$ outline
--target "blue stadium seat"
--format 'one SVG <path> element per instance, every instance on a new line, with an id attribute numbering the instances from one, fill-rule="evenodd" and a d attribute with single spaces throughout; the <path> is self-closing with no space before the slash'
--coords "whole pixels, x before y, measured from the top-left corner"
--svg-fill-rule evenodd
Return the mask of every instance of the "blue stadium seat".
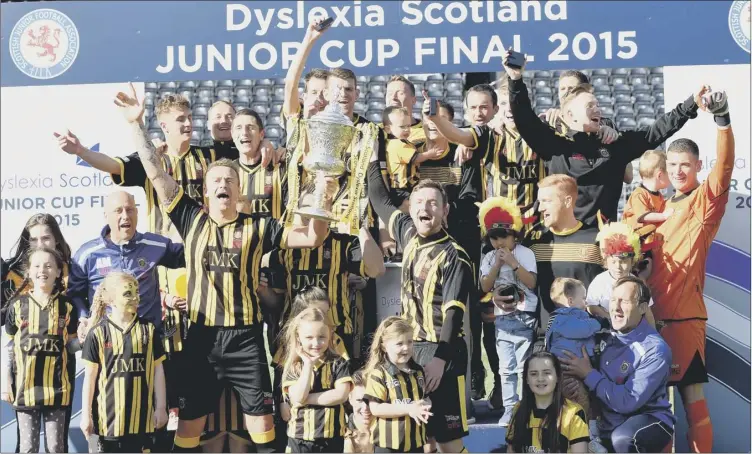
<path id="1" fill-rule="evenodd" d="M 276 125 L 268 125 L 264 128 L 265 130 L 265 136 L 270 139 L 277 139 L 283 137 L 283 133 L 282 128 Z"/>
<path id="2" fill-rule="evenodd" d="M 632 88 L 633 89 L 633 93 L 645 93 L 650 94 L 652 91 L 652 87 L 646 84 L 634 84 Z"/>
<path id="3" fill-rule="evenodd" d="M 249 102 L 248 102 L 244 100 L 240 100 L 236 99 L 233 105 L 236 111 L 249 108 Z"/>
<path id="4" fill-rule="evenodd" d="M 647 68 L 643 68 L 637 67 L 639 68 L 633 68 L 630 70 L 630 74 L 633 76 L 638 75 L 645 75 L 649 74 L 649 70 Z"/>
<path id="5" fill-rule="evenodd" d="M 357 84 L 357 88 L 359 91 L 359 99 L 364 99 L 367 97 L 368 91 L 368 87 L 367 83 L 363 82 L 358 82 Z"/>
<path id="6" fill-rule="evenodd" d="M 596 96 L 601 95 L 610 96 L 611 94 L 611 90 L 609 85 L 597 85 L 593 87 L 594 89 L 594 93 Z"/>
<path id="7" fill-rule="evenodd" d="M 274 81 L 274 85 L 285 85 L 286 79 L 284 78 L 275 78 Z"/>
<path id="8" fill-rule="evenodd" d="M 191 144 L 198 145 L 203 137 L 203 132 L 195 130 L 193 130 L 191 136 L 192 136 L 191 140 Z"/>
<path id="9" fill-rule="evenodd" d="M 366 119 L 367 119 L 372 122 L 377 123 L 381 123 L 382 121 L 382 115 L 380 111 L 368 111 L 366 114 Z"/>
<path id="10" fill-rule="evenodd" d="M 594 76 L 591 80 L 591 82 L 593 86 L 604 85 L 608 85 L 609 83 L 609 78 L 605 76 Z"/>
<path id="11" fill-rule="evenodd" d="M 194 102 L 193 107 L 197 106 L 202 105 L 207 107 L 212 105 L 213 101 L 213 97 L 207 96 L 199 96 L 198 98 L 194 100 Z"/>
<path id="12" fill-rule="evenodd" d="M 663 67 L 652 67 L 654 68 L 650 68 L 650 73 L 653 74 L 663 74 L 664 72 Z"/>
<path id="13" fill-rule="evenodd" d="M 418 82 L 425 82 L 427 79 L 427 75 L 423 74 L 409 74 L 405 76 L 413 83 Z"/>
<path id="14" fill-rule="evenodd" d="M 615 102 L 616 104 L 625 103 L 632 104 L 632 100 L 631 96 L 628 91 L 627 93 L 615 93 L 614 96 Z"/>
<path id="15" fill-rule="evenodd" d="M 661 93 L 664 89 L 664 85 L 663 81 L 659 82 L 654 82 L 652 85 L 653 93 L 657 92 L 655 91 L 661 91 Z"/>
<path id="16" fill-rule="evenodd" d="M 254 85 L 257 86 L 261 85 L 266 86 L 272 86 L 274 85 L 274 81 L 275 80 L 266 78 L 264 79 L 257 79 Z"/>
<path id="17" fill-rule="evenodd" d="M 564 71 L 562 70 L 555 70 L 551 72 L 551 76 L 552 78 L 556 78 L 558 79 Z"/>
<path id="18" fill-rule="evenodd" d="M 609 107 L 613 106 L 615 101 L 614 101 L 613 97 L 610 96 L 610 94 L 597 94 L 595 95 L 599 102 L 599 105 L 603 107 L 603 106 L 607 106 Z"/>
<path id="19" fill-rule="evenodd" d="M 464 87 L 464 83 L 460 80 L 449 80 L 445 81 L 444 85 L 444 89 L 448 91 L 463 91 Z"/>
<path id="20" fill-rule="evenodd" d="M 265 103 L 253 102 L 249 107 L 262 117 L 268 115 L 270 112 L 269 106 Z"/>
<path id="21" fill-rule="evenodd" d="M 273 145 L 275 149 L 280 147 L 280 143 L 281 142 L 275 139 L 270 139 L 271 144 Z"/>
<path id="22" fill-rule="evenodd" d="M 649 81 L 651 85 L 662 84 L 664 83 L 664 79 L 662 74 L 660 75 L 651 75 L 649 79 Z"/>
<path id="23" fill-rule="evenodd" d="M 148 125 L 149 130 L 161 130 L 159 122 L 156 117 L 153 117 Z"/>
<path id="24" fill-rule="evenodd" d="M 258 97 L 263 96 L 264 98 L 268 98 L 271 96 L 272 86 L 270 85 L 257 85 L 259 84 L 255 85 L 253 89 L 253 93 L 254 97 Z"/>
<path id="25" fill-rule="evenodd" d="M 380 75 L 378 76 L 373 76 L 369 79 L 371 83 L 378 82 L 385 84 L 388 83 L 388 82 L 391 77 L 391 76 Z"/>
<path id="26" fill-rule="evenodd" d="M 282 85 L 274 85 L 272 93 L 273 93 L 272 98 L 277 101 L 283 102 L 285 94 L 284 93 L 284 86 Z"/>
<path id="27" fill-rule="evenodd" d="M 536 78 L 535 80 L 534 78 L 534 86 L 535 88 L 542 87 L 548 87 L 550 82 L 550 79 L 540 79 Z"/>
<path id="28" fill-rule="evenodd" d="M 190 90 L 181 90 L 177 93 L 180 95 L 184 97 L 190 102 L 191 102 L 193 98 L 194 92 Z"/>
<path id="29" fill-rule="evenodd" d="M 194 131 L 195 130 L 202 130 L 206 128 L 208 126 L 205 118 L 194 118 L 192 123 Z"/>
<path id="30" fill-rule="evenodd" d="M 234 89 L 235 96 L 236 98 L 240 96 L 252 97 L 252 91 L 251 87 L 245 86 L 239 86 Z"/>
<path id="31" fill-rule="evenodd" d="M 216 91 L 216 94 L 217 98 L 227 97 L 231 97 L 233 93 L 231 89 L 230 88 L 226 88 L 218 87 Z"/>
<path id="32" fill-rule="evenodd" d="M 430 92 L 441 92 L 443 97 L 443 94 L 444 86 L 443 81 L 437 80 L 427 80 L 424 86 L 425 89 Z"/>
<path id="33" fill-rule="evenodd" d="M 655 92 L 654 90 L 653 95 L 653 96 L 656 102 L 660 101 L 662 104 L 664 100 L 664 95 L 663 91 Z"/>
<path id="34" fill-rule="evenodd" d="M 213 98 L 214 94 L 213 89 L 209 88 L 199 88 L 196 92 L 197 96 L 201 98 Z"/>
<path id="35" fill-rule="evenodd" d="M 541 71 L 536 71 L 534 77 L 537 79 L 551 79 L 552 76 L 550 71 L 546 71 L 545 70 Z"/>
<path id="36" fill-rule="evenodd" d="M 601 113 L 603 117 L 607 117 L 610 118 L 614 116 L 614 110 L 612 107 L 608 106 L 603 106 L 599 109 L 601 109 Z"/>
<path id="37" fill-rule="evenodd" d="M 640 127 L 648 127 L 652 125 L 656 120 L 652 117 L 638 117 L 637 123 L 639 128 Z"/>
<path id="38" fill-rule="evenodd" d="M 281 113 L 283 105 L 282 102 L 273 102 L 270 107 L 270 112 L 278 116 Z"/>
<path id="39" fill-rule="evenodd" d="M 617 121 L 617 126 L 618 130 L 622 131 L 625 130 L 633 130 L 637 128 L 637 124 L 635 120 L 632 118 L 623 118 L 618 120 Z"/>
<path id="40" fill-rule="evenodd" d="M 364 102 L 356 101 L 354 105 L 354 111 L 359 112 L 365 112 L 367 109 L 367 107 L 365 103 Z"/>
<path id="41" fill-rule="evenodd" d="M 234 88 L 235 84 L 233 80 L 219 80 L 217 83 L 217 87 L 229 88 L 230 89 Z"/>
<path id="42" fill-rule="evenodd" d="M 434 73 L 430 74 L 427 74 L 426 78 L 426 82 L 433 80 L 436 80 L 443 81 L 444 79 L 443 75 L 440 73 Z"/>
<path id="43" fill-rule="evenodd" d="M 145 91 L 150 92 L 154 92 L 158 91 L 158 84 L 154 82 L 149 82 L 145 83 Z"/>
<path id="44" fill-rule="evenodd" d="M 617 113 L 617 116 L 627 115 L 632 116 L 634 116 L 635 112 L 632 106 L 630 105 L 617 105 L 616 109 Z"/>
<path id="45" fill-rule="evenodd" d="M 535 99 L 535 106 L 538 107 L 545 107 L 550 108 L 554 106 L 553 100 L 549 97 L 541 96 L 542 97 L 536 96 Z"/>
<path id="46" fill-rule="evenodd" d="M 654 107 L 657 115 L 659 115 L 665 113 L 665 109 L 664 104 L 660 103 L 657 102 L 655 106 Z"/>
<path id="47" fill-rule="evenodd" d="M 198 84 L 194 81 L 182 81 L 178 83 L 178 88 L 182 90 L 183 89 L 187 89 L 194 90 L 197 88 Z"/>
<path id="48" fill-rule="evenodd" d="M 608 77 L 611 75 L 611 71 L 608 69 L 595 69 L 591 72 L 593 77 L 598 76 Z"/>
<path id="49" fill-rule="evenodd" d="M 236 87 L 244 87 L 249 88 L 253 86 L 254 85 L 254 81 L 250 79 L 243 79 L 237 81 Z"/>
<path id="50" fill-rule="evenodd" d="M 643 102 L 652 103 L 656 100 L 655 99 L 651 93 L 637 93 L 633 96 L 635 97 L 635 102 Z"/>
<path id="51" fill-rule="evenodd" d="M 655 110 L 653 106 L 649 104 L 637 104 L 636 102 L 635 107 L 636 111 L 638 115 L 642 115 L 643 114 L 648 115 L 655 116 Z"/>
<path id="52" fill-rule="evenodd" d="M 459 97 L 463 97 L 463 91 L 461 90 L 447 90 L 446 92 L 446 96 Z"/>
<path id="53" fill-rule="evenodd" d="M 638 85 L 643 85 L 647 84 L 647 76 L 642 75 L 639 75 L 635 76 L 631 76 L 630 78 L 630 82 L 633 86 Z"/>
<path id="54" fill-rule="evenodd" d="M 610 84 L 614 86 L 614 87 L 618 86 L 627 85 L 628 83 L 628 79 L 626 76 L 620 75 L 615 75 L 617 76 L 612 76 L 610 79 Z"/>
<path id="55" fill-rule="evenodd" d="M 464 81 L 465 79 L 463 74 L 461 73 L 446 73 L 446 79 L 449 80 L 459 80 Z"/>
<path id="56" fill-rule="evenodd" d="M 174 91 L 178 88 L 176 82 L 172 81 L 167 81 L 169 82 L 160 82 L 159 85 L 159 89 L 160 91 L 167 90 Z"/>
<path id="57" fill-rule="evenodd" d="M 211 80 L 205 80 L 199 82 L 199 87 L 205 87 L 213 89 L 216 85 L 215 81 Z"/>
<path id="58" fill-rule="evenodd" d="M 268 125 L 273 125 L 280 126 L 280 117 L 278 114 L 270 113 L 270 114 L 266 116 L 265 123 L 263 124 Z"/>
<path id="59" fill-rule="evenodd" d="M 528 79 L 533 79 L 535 76 L 535 71 L 529 70 L 524 70 L 523 73 L 523 78 Z"/>
<path id="60" fill-rule="evenodd" d="M 621 75 L 626 76 L 630 74 L 630 70 L 627 68 L 613 68 L 611 72 L 612 76 L 617 75 Z"/>
<path id="61" fill-rule="evenodd" d="M 554 93 L 552 89 L 550 87 L 546 86 L 542 86 L 534 89 L 535 96 L 541 95 L 545 95 L 550 97 L 553 98 Z"/>
<path id="62" fill-rule="evenodd" d="M 208 110 L 206 107 L 200 106 L 194 106 L 193 111 L 193 115 L 194 119 L 199 118 L 207 118 L 208 114 Z"/>
<path id="63" fill-rule="evenodd" d="M 371 82 L 368 86 L 368 90 L 369 94 L 379 97 L 384 98 L 386 93 L 386 87 L 384 83 L 375 82 Z"/>
<path id="64" fill-rule="evenodd" d="M 386 103 L 382 100 L 370 100 L 367 105 L 367 109 L 369 112 L 374 111 L 381 113 L 386 107 Z"/>
<path id="65" fill-rule="evenodd" d="M 370 82 L 370 76 L 367 76 L 360 75 L 356 76 L 356 83 L 360 83 L 367 84 Z"/>
<path id="66" fill-rule="evenodd" d="M 453 123 L 456 127 L 461 128 L 465 126 L 464 121 L 464 119 L 460 116 L 456 116 L 453 121 Z"/>
<path id="67" fill-rule="evenodd" d="M 544 113 L 551 107 L 543 106 L 539 106 L 534 108 L 536 115 L 539 115 Z"/>

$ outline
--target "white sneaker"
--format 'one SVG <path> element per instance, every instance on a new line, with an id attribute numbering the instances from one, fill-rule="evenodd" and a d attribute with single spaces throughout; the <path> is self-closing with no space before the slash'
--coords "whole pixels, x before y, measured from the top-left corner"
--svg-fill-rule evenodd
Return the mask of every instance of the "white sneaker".
<path id="1" fill-rule="evenodd" d="M 476 423 L 476 418 L 473 416 L 472 416 L 467 419 L 467 423 L 468 425 L 472 425 Z"/>
<path id="2" fill-rule="evenodd" d="M 511 421 L 512 411 L 510 410 L 506 410 L 505 408 L 505 411 L 498 423 L 498 426 L 503 427 L 508 427 Z"/>

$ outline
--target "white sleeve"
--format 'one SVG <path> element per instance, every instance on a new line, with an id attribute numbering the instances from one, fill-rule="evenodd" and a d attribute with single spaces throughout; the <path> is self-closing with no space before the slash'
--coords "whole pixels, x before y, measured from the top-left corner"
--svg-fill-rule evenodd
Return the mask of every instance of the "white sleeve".
<path id="1" fill-rule="evenodd" d="M 605 297 L 603 289 L 603 284 L 604 280 L 600 277 L 603 275 L 597 275 L 591 283 L 587 290 L 586 304 L 590 306 L 603 306 L 602 302 Z"/>
<path id="2" fill-rule="evenodd" d="M 488 275 L 493 265 L 495 257 L 495 250 L 489 252 L 483 257 L 480 268 L 480 276 L 482 277 Z"/>
<path id="3" fill-rule="evenodd" d="M 654 304 L 654 302 L 652 298 L 649 301 L 649 305 L 651 308 Z"/>
<path id="4" fill-rule="evenodd" d="M 518 245 L 515 249 L 516 254 L 515 255 L 519 264 L 529 272 L 532 273 L 537 274 L 537 263 L 533 251 L 529 248 Z"/>

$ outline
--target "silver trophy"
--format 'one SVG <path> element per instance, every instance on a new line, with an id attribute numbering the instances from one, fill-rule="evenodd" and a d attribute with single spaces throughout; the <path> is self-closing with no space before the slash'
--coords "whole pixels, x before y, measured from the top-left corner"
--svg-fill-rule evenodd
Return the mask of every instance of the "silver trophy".
<path id="1" fill-rule="evenodd" d="M 334 100 L 330 100 L 329 104 L 324 109 L 305 121 L 307 128 L 308 152 L 302 163 L 305 170 L 315 178 L 323 176 L 337 178 L 343 175 L 346 170 L 344 155 L 358 132 L 352 121 L 343 111 L 340 105 Z M 331 222 L 339 221 L 330 210 L 326 209 L 326 188 L 317 186 L 313 190 L 313 200 L 311 205 L 295 212 L 301 216 L 325 220 Z M 333 90 L 337 94 L 340 90 Z"/>

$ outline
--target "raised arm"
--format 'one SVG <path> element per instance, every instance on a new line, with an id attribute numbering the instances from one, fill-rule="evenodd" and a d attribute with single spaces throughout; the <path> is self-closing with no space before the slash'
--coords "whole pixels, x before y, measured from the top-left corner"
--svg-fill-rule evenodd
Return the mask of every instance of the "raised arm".
<path id="1" fill-rule="evenodd" d="M 319 19 L 309 24 L 300 47 L 292 62 L 285 79 L 284 92 L 284 99 L 282 109 L 284 115 L 288 117 L 296 115 L 300 108 L 300 103 L 298 89 L 299 82 L 303 74 L 305 64 L 316 41 L 320 38 L 321 34 L 316 28 L 323 20 Z"/>
<path id="2" fill-rule="evenodd" d="M 130 125 L 133 139 L 140 159 L 147 177 L 151 181 L 160 201 L 163 206 L 169 206 L 177 196 L 180 188 L 176 181 L 163 170 L 161 158 L 152 142 L 148 139 L 146 127 L 142 121 L 144 106 L 138 99 L 133 84 L 129 83 L 130 95 L 120 92 L 116 96 L 114 102 L 120 109 L 124 117 Z"/>
<path id="3" fill-rule="evenodd" d="M 730 187 L 734 165 L 735 155 L 735 144 L 733 132 L 730 121 L 730 117 L 727 99 L 725 92 L 713 92 L 707 98 L 707 110 L 714 114 L 714 118 L 717 125 L 717 143 L 716 147 L 717 159 L 706 181 L 708 188 L 708 194 L 712 202 L 716 199 L 727 192 Z"/>
<path id="4" fill-rule="evenodd" d="M 384 258 L 383 254 L 377 242 L 375 241 L 367 228 L 361 227 L 358 237 L 361 249 L 363 265 L 366 276 L 373 278 L 379 277 L 385 273 Z"/>
<path id="5" fill-rule="evenodd" d="M 59 148 L 69 154 L 77 156 L 94 168 L 101 171 L 116 175 L 120 175 L 121 171 L 120 165 L 114 158 L 102 153 L 94 152 L 83 146 L 77 136 L 67 129 L 65 133 L 52 132 L 54 136 L 58 141 Z"/>
<path id="6" fill-rule="evenodd" d="M 540 156 L 545 160 L 549 160 L 555 155 L 572 155 L 576 150 L 575 142 L 559 134 L 547 124 L 541 122 L 533 110 L 525 84 L 521 77 L 524 67 L 519 69 L 508 67 L 504 58 L 504 67 L 510 80 L 509 86 L 510 104 L 511 111 L 518 131 L 525 142 Z"/>
<path id="7" fill-rule="evenodd" d="M 439 133 L 445 137 L 451 142 L 456 144 L 460 144 L 474 150 L 478 146 L 476 137 L 471 133 L 469 129 L 462 129 L 458 128 L 450 121 L 438 115 L 430 116 L 430 102 L 431 100 L 426 90 L 423 90 L 424 101 L 422 111 L 424 116 L 434 122 Z"/>

